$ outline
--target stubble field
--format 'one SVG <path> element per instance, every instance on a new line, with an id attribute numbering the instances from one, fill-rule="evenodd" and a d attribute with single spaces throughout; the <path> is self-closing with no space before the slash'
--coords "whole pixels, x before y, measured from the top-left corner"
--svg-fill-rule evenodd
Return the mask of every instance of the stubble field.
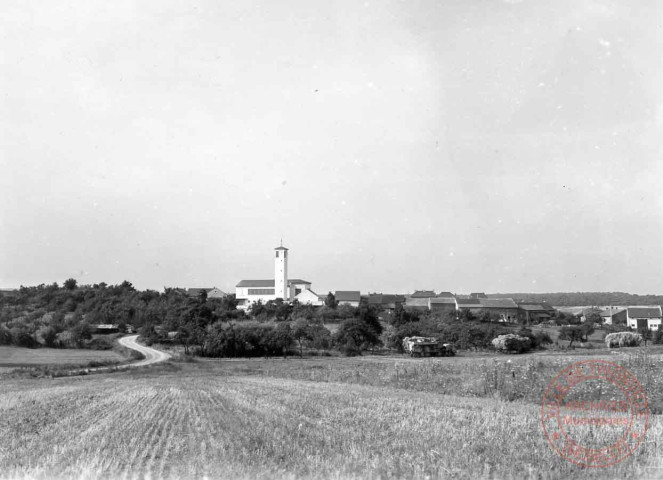
<path id="1" fill-rule="evenodd" d="M 401 369 L 402 374 L 431 371 L 426 360 L 363 359 L 273 360 L 229 361 L 166 365 L 151 370 L 55 379 L 3 380 L 0 408 L 0 478 L 474 478 L 660 478 L 663 471 L 663 426 L 658 416 L 652 416 L 646 441 L 629 460 L 609 469 L 582 469 L 559 458 L 550 448 L 540 429 L 539 404 L 527 401 L 505 401 L 487 391 L 484 399 L 442 394 L 406 385 L 379 385 L 361 381 L 363 364 L 374 378 L 377 365 Z M 359 376 L 305 376 L 304 372 L 321 372 L 321 364 L 330 371 L 359 370 Z M 465 370 L 473 359 L 453 359 L 451 363 Z"/>
<path id="2" fill-rule="evenodd" d="M 44 348 L 34 349 L 20 348 L 9 346 L 0 346 L 0 373 L 7 372 L 17 368 L 28 367 L 51 366 L 77 366 L 84 365 L 90 362 L 102 362 L 110 364 L 126 361 L 126 357 L 116 351 L 112 350 L 64 349 Z"/>

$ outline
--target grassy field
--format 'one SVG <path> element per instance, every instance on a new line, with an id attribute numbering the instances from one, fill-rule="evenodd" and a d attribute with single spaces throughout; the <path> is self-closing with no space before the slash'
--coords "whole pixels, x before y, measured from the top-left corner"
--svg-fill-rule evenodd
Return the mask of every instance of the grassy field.
<path id="1" fill-rule="evenodd" d="M 609 469 L 581 469 L 553 454 L 541 431 L 539 412 L 542 385 L 548 384 L 552 372 L 586 356 L 548 355 L 509 357 L 475 356 L 444 359 L 411 359 L 403 357 L 224 360 L 166 365 L 147 370 L 57 379 L 10 379 L 3 382 L 0 405 L 0 478 L 218 478 L 527 478 L 548 479 L 581 478 L 661 478 L 663 471 L 663 423 L 660 416 L 652 416 L 646 441 L 631 459 Z M 615 355 L 641 378 L 650 369 L 660 369 L 660 354 Z M 504 395 L 513 388 L 529 393 L 510 402 Z"/>
<path id="2" fill-rule="evenodd" d="M 22 367 L 51 366 L 84 365 L 92 361 L 105 362 L 121 362 L 126 360 L 126 357 L 115 351 L 111 350 L 102 351 L 98 350 L 76 349 L 55 349 L 47 348 L 31 349 L 6 346 L 0 346 L 0 368 L 7 370 Z"/>

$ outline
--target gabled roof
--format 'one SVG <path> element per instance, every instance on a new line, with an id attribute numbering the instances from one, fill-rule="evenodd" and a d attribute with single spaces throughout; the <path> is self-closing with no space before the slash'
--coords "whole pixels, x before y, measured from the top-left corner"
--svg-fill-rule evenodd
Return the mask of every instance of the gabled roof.
<path id="1" fill-rule="evenodd" d="M 421 291 L 416 291 L 409 297 L 414 298 L 428 298 L 435 297 L 436 295 L 434 291 L 427 291 L 423 290 Z"/>
<path id="2" fill-rule="evenodd" d="M 235 287 L 244 287 L 265 288 L 272 288 L 276 285 L 274 280 L 241 280 Z"/>
<path id="3" fill-rule="evenodd" d="M 422 307 L 429 308 L 429 298 L 423 298 L 411 297 L 406 299 L 406 307 Z"/>
<path id="4" fill-rule="evenodd" d="M 439 296 L 437 297 L 450 298 L 455 298 L 455 296 L 450 292 L 442 292 L 436 296 Z"/>
<path id="5" fill-rule="evenodd" d="M 447 304 L 456 305 L 456 301 L 455 298 L 451 297 L 452 298 L 446 297 L 436 297 L 430 299 L 430 303 L 433 304 Z"/>
<path id="6" fill-rule="evenodd" d="M 210 287 L 203 287 L 201 288 L 187 288 L 186 293 L 190 296 L 197 296 L 203 291 L 208 292 L 214 289 Z"/>
<path id="7" fill-rule="evenodd" d="M 629 318 L 657 318 L 661 317 L 661 307 L 627 307 Z"/>
<path id="8" fill-rule="evenodd" d="M 615 315 L 623 312 L 626 311 L 626 308 L 605 308 L 607 309 L 603 309 L 598 313 L 603 317 L 607 317 Z"/>
<path id="9" fill-rule="evenodd" d="M 312 296 L 316 297 L 319 300 L 323 300 L 327 297 L 320 298 L 322 297 L 311 290 L 305 289 L 295 296 L 295 298 L 301 297 Z"/>
<path id="10" fill-rule="evenodd" d="M 360 291 L 336 291 L 334 295 L 337 302 L 360 302 L 361 298 Z"/>
<path id="11" fill-rule="evenodd" d="M 475 298 L 471 299 L 464 298 L 464 299 L 457 298 L 456 300 L 459 307 L 464 306 L 473 307 L 477 307 L 478 309 L 481 305 L 480 300 Z"/>
<path id="12" fill-rule="evenodd" d="M 518 308 L 518 306 L 513 299 L 509 298 L 494 299 L 484 298 L 480 298 L 479 301 L 482 307 L 487 308 L 510 308 L 514 309 Z"/>
<path id="13" fill-rule="evenodd" d="M 470 298 L 483 299 L 487 298 L 486 294 L 482 292 L 474 292 L 470 294 Z"/>
<path id="14" fill-rule="evenodd" d="M 522 303 L 518 304 L 518 308 L 519 308 L 526 311 L 541 312 L 548 312 L 552 309 L 550 307 L 545 305 L 539 304 L 529 304 Z"/>
<path id="15" fill-rule="evenodd" d="M 387 294 L 370 294 L 366 297 L 369 304 L 380 305 L 386 305 L 405 302 L 405 298 L 403 295 Z"/>
<path id="16" fill-rule="evenodd" d="M 275 287 L 275 280 L 241 280 L 235 287 L 242 287 L 265 288 L 271 288 Z M 299 279 L 288 279 L 288 285 L 299 284 L 305 284 L 309 285 L 312 283 L 307 281 Z"/>

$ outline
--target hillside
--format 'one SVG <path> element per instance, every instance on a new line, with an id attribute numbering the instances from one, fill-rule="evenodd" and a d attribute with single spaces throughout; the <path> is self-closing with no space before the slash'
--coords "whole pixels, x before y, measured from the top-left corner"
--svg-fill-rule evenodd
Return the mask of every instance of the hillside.
<path id="1" fill-rule="evenodd" d="M 558 292 L 556 293 L 495 293 L 486 295 L 490 298 L 512 298 L 517 301 L 527 301 L 536 302 L 545 301 L 554 306 L 575 306 L 630 305 L 663 305 L 663 295 L 654 295 L 650 294 L 646 295 L 631 294 L 623 292 Z"/>

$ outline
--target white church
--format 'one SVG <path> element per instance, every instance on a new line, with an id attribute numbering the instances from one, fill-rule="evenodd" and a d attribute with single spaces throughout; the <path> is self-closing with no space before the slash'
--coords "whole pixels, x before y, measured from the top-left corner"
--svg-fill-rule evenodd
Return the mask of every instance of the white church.
<path id="1" fill-rule="evenodd" d="M 239 309 L 248 309 L 252 303 L 259 301 L 265 302 L 279 298 L 289 302 L 296 299 L 299 303 L 319 306 L 325 303 L 311 289 L 311 282 L 299 279 L 288 279 L 288 248 L 281 246 L 275 248 L 274 266 L 275 272 L 274 279 L 266 280 L 241 280 L 236 286 L 236 297 Z"/>

